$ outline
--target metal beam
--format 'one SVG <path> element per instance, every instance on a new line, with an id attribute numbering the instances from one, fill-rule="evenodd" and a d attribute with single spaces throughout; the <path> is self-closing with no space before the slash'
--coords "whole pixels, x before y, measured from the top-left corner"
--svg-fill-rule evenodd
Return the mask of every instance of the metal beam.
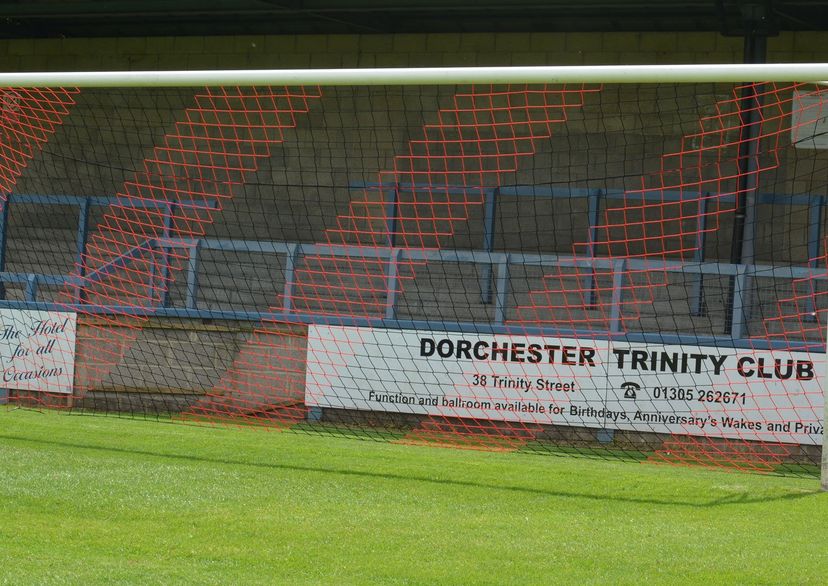
<path id="1" fill-rule="evenodd" d="M 493 252 L 496 232 L 496 224 L 497 202 L 499 191 L 497 188 L 487 190 L 484 201 L 483 238 L 482 249 L 487 252 Z M 492 281 L 493 265 L 489 264 L 481 266 L 480 286 L 481 284 L 481 302 L 484 304 L 490 304 L 492 300 Z"/>
<path id="2" fill-rule="evenodd" d="M 758 180 L 759 168 L 758 158 L 762 124 L 762 86 L 749 83 L 743 87 L 739 103 L 740 133 L 737 160 L 738 172 L 736 201 L 730 258 L 731 264 L 752 265 L 755 261 L 755 239 Z M 734 337 L 741 337 L 741 329 L 746 327 L 751 308 L 750 289 L 748 280 L 740 283 L 733 280 L 730 287 L 728 308 L 730 321 L 734 328 L 739 327 L 739 334 L 733 331 Z M 747 64 L 763 64 L 767 56 L 767 38 L 759 34 L 746 34 L 744 45 L 744 57 Z M 734 315 L 737 311 L 742 312 L 740 316 Z M 739 294 L 745 297 L 737 300 Z"/>
<path id="3" fill-rule="evenodd" d="M 0 272 L 5 272 L 7 244 L 7 238 L 9 211 L 11 203 L 10 199 L 7 197 L 5 201 L 0 201 L 0 206 L 3 206 L 0 210 Z M 5 299 L 6 295 L 5 282 L 0 279 L 0 300 Z"/>

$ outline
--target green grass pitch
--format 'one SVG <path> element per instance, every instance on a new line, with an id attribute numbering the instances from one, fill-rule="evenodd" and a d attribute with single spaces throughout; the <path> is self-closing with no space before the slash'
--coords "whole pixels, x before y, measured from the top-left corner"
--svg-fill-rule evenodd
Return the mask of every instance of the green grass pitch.
<path id="1" fill-rule="evenodd" d="M 4 409 L 0 411 L 0 583 L 17 584 L 210 584 L 642 584 L 825 584 L 828 577 L 828 494 L 818 492 L 818 480 L 657 466 L 626 461 L 453 450 L 364 441 L 341 436 L 202 426 Z"/>

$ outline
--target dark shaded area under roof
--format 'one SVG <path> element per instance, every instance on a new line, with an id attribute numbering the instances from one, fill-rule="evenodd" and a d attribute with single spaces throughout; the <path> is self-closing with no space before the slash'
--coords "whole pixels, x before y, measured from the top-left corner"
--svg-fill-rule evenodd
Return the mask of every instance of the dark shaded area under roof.
<path id="1" fill-rule="evenodd" d="M 255 34 L 295 34 L 473 32 L 660 31 L 718 31 L 730 35 L 741 35 L 747 32 L 772 35 L 781 30 L 828 30 L 828 2 L 820 0 L 513 0 L 211 0 L 0 0 L 0 38 Z"/>

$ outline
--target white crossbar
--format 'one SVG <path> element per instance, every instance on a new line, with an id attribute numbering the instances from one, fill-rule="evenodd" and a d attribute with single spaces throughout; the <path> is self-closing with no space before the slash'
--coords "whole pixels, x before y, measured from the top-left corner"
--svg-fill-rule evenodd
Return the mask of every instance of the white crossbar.
<path id="1" fill-rule="evenodd" d="M 165 71 L 39 72 L 0 73 L 0 87 L 141 87 L 228 86 L 271 85 L 406 85 L 538 83 L 681 83 L 714 82 L 762 82 L 785 81 L 815 82 L 828 79 L 828 63 L 789 63 L 785 64 L 718 64 L 551 66 L 341 69 L 223 70 Z"/>

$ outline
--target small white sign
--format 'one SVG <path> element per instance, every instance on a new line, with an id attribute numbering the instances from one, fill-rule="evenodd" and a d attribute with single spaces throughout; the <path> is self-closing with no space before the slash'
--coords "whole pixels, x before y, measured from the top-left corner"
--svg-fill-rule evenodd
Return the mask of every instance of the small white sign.
<path id="1" fill-rule="evenodd" d="M 325 326 L 309 326 L 306 384 L 306 405 L 520 422 L 818 445 L 822 443 L 824 401 L 820 377 L 826 356 L 817 354 L 679 345 L 636 344 L 598 340 Z"/>
<path id="2" fill-rule="evenodd" d="M 4 388 L 66 394 L 73 392 L 76 334 L 76 313 L 7 309 L 0 309 L 0 366 L 2 373 L 0 387 Z"/>
<path id="3" fill-rule="evenodd" d="M 824 91 L 816 92 L 795 91 L 793 96 L 791 118 L 791 139 L 794 147 L 808 149 L 828 149 L 828 92 Z"/>

